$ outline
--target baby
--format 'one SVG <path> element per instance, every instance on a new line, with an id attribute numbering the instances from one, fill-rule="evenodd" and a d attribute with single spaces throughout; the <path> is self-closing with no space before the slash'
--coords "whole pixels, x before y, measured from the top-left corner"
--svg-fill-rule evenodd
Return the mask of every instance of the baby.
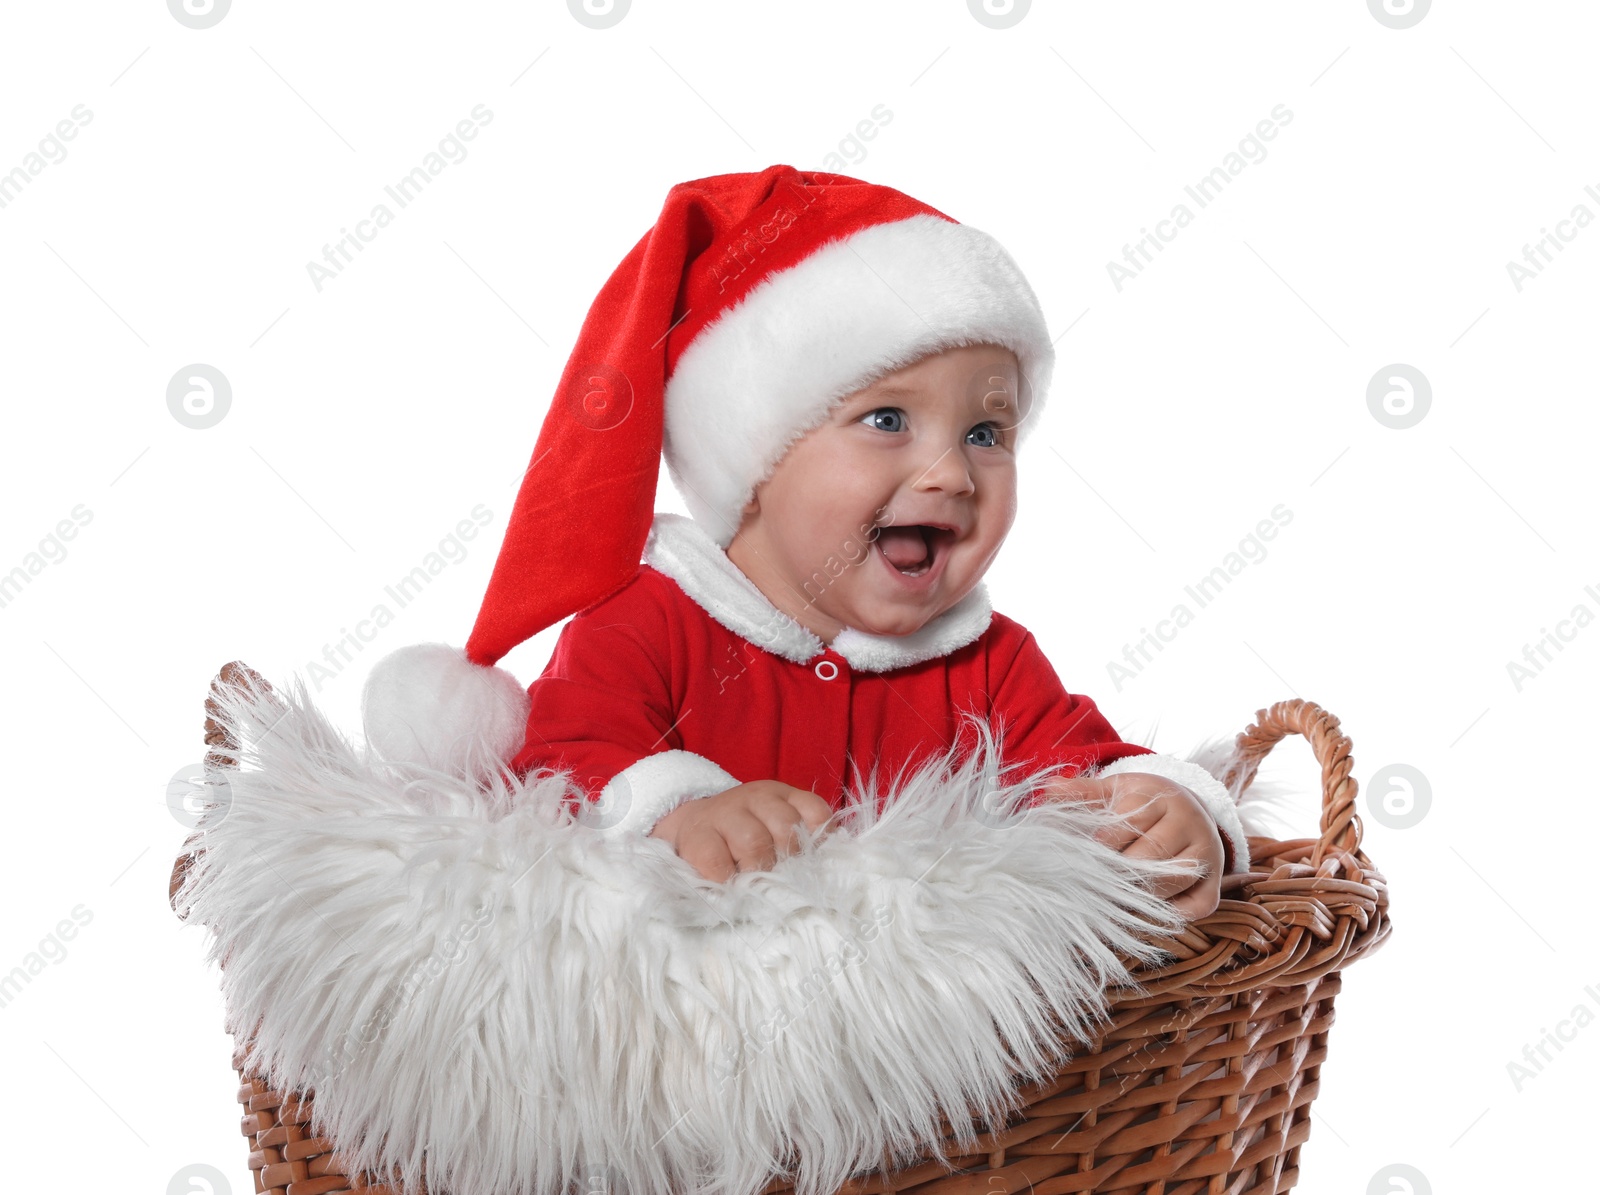
<path id="1" fill-rule="evenodd" d="M 842 777 L 806 758 L 806 745 L 850 728 L 849 742 L 871 751 L 881 773 L 951 745 L 958 705 L 1003 720 L 1008 763 L 1020 758 L 1042 766 L 1064 756 L 1081 765 L 1132 757 L 1088 697 L 1067 695 L 1030 635 L 1000 614 L 969 644 L 949 615 L 967 604 L 1009 533 L 1017 510 L 1018 361 L 1004 346 L 978 345 L 938 351 L 853 393 L 790 448 L 751 498 L 721 564 L 710 541 L 694 544 L 693 529 L 658 514 L 645 566 L 636 581 L 568 622 L 544 675 L 531 686 L 530 735 L 514 766 L 590 769 L 589 788 L 604 794 L 614 766 L 660 768 L 659 745 L 718 761 L 730 775 L 712 778 L 710 795 L 687 797 L 646 828 L 709 880 L 770 866 L 798 847 L 798 823 L 820 829 L 843 797 Z M 1160 892 L 1189 918 L 1207 915 L 1217 906 L 1221 874 L 1234 868 L 1217 824 L 1198 795 L 1176 781 L 1134 769 L 1108 777 L 1054 778 L 1045 787 L 1049 798 L 1096 801 L 1133 816 L 1130 830 L 1106 841 L 1134 856 L 1199 859 L 1208 873 L 1188 887 Z M 904 673 L 847 675 L 869 637 L 918 643 L 920 659 Z M 796 668 L 763 645 L 777 620 L 774 611 L 813 636 Z M 728 613 L 743 578 L 772 608 Z M 661 687 L 678 654 L 667 643 L 686 638 L 683 660 L 698 677 Z M 722 593 L 688 555 L 721 570 Z M 849 560 L 836 576 L 825 565 L 843 555 Z M 614 783 L 608 796 L 632 796 Z"/>
<path id="2" fill-rule="evenodd" d="M 1104 840 L 1130 856 L 1199 860 L 1203 877 L 1165 895 L 1191 919 L 1215 910 L 1222 874 L 1248 868 L 1248 846 L 1226 789 L 1199 766 L 1122 741 L 1089 697 L 1068 693 L 1030 632 L 992 608 L 983 581 L 1017 514 L 1017 448 L 1037 422 L 1053 360 L 1052 341 L 1031 288 L 995 240 L 897 191 L 838 175 L 775 166 L 759 173 L 704 178 L 673 187 L 657 223 L 615 270 L 595 301 L 541 431 L 466 657 L 482 666 L 569 613 L 546 669 L 531 686 L 512 771 L 564 771 L 590 804 L 573 803 L 596 829 L 655 836 L 710 881 L 771 867 L 827 822 L 852 789 L 887 792 L 885 781 L 970 742 L 972 718 L 996 731 L 1005 765 L 1062 766 L 1031 798 L 1097 802 L 1128 816 L 1125 830 Z M 662 452 L 693 517 L 651 513 Z"/>

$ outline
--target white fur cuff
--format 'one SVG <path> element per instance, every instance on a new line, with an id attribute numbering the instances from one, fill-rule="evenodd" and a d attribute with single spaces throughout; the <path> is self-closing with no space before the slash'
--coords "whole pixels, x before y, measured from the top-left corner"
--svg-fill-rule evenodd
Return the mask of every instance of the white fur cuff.
<path id="1" fill-rule="evenodd" d="M 674 749 L 644 757 L 612 778 L 599 795 L 597 827 L 611 834 L 637 833 L 646 837 L 659 820 L 685 801 L 722 792 L 737 786 L 740 782 L 708 758 L 689 751 Z"/>
<path id="2" fill-rule="evenodd" d="M 1204 803 L 1225 839 L 1231 845 L 1234 863 L 1231 873 L 1248 871 L 1250 866 L 1250 850 L 1235 801 L 1224 784 L 1199 764 L 1163 754 L 1141 754 L 1122 758 L 1101 768 L 1096 774 L 1100 776 L 1128 773 L 1146 773 L 1161 776 L 1191 789 Z"/>

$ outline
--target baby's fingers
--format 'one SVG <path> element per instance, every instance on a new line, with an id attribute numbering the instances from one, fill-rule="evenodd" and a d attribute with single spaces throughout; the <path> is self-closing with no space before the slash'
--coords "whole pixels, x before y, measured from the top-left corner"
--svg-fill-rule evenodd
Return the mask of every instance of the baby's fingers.
<path id="1" fill-rule="evenodd" d="M 702 878 L 716 882 L 724 882 L 732 876 L 737 869 L 732 851 L 721 833 L 711 826 L 702 826 L 685 832 L 676 847 L 679 857 L 691 866 Z"/>
<path id="2" fill-rule="evenodd" d="M 1120 810 L 1118 820 L 1107 824 L 1095 832 L 1094 838 L 1120 852 L 1129 853 L 1136 857 L 1167 857 L 1159 852 L 1159 844 L 1149 844 L 1149 834 L 1161 821 L 1162 811 L 1157 803 L 1149 802 L 1130 810 Z"/>
<path id="3" fill-rule="evenodd" d="M 731 814 L 717 825 L 739 872 L 770 870 L 776 864 L 782 834 L 775 834 L 762 817 L 752 810 L 741 810 Z"/>
<path id="4" fill-rule="evenodd" d="M 825 826 L 834 813 L 832 805 L 812 791 L 790 787 L 784 795 L 789 803 L 799 814 L 802 821 L 814 831 Z M 833 826 L 827 826 L 823 834 L 831 833 Z"/>
<path id="5" fill-rule="evenodd" d="M 1187 920 L 1193 921 L 1208 916 L 1216 910 L 1220 903 L 1220 877 L 1213 875 L 1194 882 L 1176 899 L 1171 902 L 1174 908 Z"/>
<path id="6" fill-rule="evenodd" d="M 1141 832 L 1127 825 L 1118 823 L 1105 826 L 1094 833 L 1095 840 L 1119 852 L 1125 852 L 1129 846 L 1137 842 L 1141 837 Z"/>
<path id="7" fill-rule="evenodd" d="M 1187 874 L 1174 874 L 1152 878 L 1146 885 L 1153 894 L 1162 898 L 1177 897 L 1210 882 L 1220 890 L 1220 882 L 1207 878 L 1198 878 L 1194 871 Z M 1180 902 L 1174 901 L 1175 906 Z"/>

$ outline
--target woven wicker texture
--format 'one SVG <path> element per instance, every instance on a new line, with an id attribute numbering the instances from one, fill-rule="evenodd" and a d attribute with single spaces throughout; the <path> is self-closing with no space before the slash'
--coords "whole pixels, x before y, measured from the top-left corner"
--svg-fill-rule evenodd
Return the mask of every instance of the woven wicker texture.
<path id="1" fill-rule="evenodd" d="M 1132 971 L 1144 991 L 1108 989 L 1109 1019 L 1094 1040 L 1074 1043 L 1074 1057 L 1047 1080 L 1020 1089 L 1020 1110 L 1002 1130 L 980 1134 L 980 1152 L 956 1155 L 947 1119 L 945 1151 L 956 1171 L 936 1161 L 859 1176 L 837 1195 L 910 1192 L 920 1195 L 1067 1195 L 1280 1195 L 1297 1185 L 1299 1148 L 1307 1139 L 1343 966 L 1379 948 L 1390 932 L 1387 885 L 1362 851 L 1350 741 L 1336 717 L 1309 701 L 1293 699 L 1256 712 L 1256 721 L 1239 734 L 1225 781 L 1242 793 L 1270 749 L 1288 734 L 1302 734 L 1321 768 L 1322 810 L 1319 836 L 1285 841 L 1251 837 L 1251 870 L 1224 878 L 1219 908 L 1175 937 L 1156 939 L 1172 959 L 1165 967 Z M 377 1175 L 346 1176 L 333 1143 L 312 1133 L 314 1092 L 276 1093 L 249 1071 L 247 1040 L 237 1043 L 234 1058 L 256 1192 L 321 1195 L 348 1190 L 391 1191 Z M 207 768 L 233 768 L 236 758 L 207 698 Z M 195 835 L 175 863 L 169 893 L 173 901 L 200 842 Z M 224 666 L 212 688 L 259 677 L 240 663 Z M 775 1177 L 764 1195 L 792 1191 L 792 1185 Z"/>

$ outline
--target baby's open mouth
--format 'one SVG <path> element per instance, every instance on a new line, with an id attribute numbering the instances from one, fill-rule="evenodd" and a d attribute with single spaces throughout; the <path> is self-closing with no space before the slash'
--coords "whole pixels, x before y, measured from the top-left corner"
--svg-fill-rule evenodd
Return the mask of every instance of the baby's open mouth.
<path id="1" fill-rule="evenodd" d="M 937 561 L 940 547 L 947 546 L 954 538 L 954 531 L 925 525 L 905 525 L 901 526 L 886 526 L 879 529 L 876 545 L 889 564 L 905 575 L 913 577 L 922 575 Z"/>

